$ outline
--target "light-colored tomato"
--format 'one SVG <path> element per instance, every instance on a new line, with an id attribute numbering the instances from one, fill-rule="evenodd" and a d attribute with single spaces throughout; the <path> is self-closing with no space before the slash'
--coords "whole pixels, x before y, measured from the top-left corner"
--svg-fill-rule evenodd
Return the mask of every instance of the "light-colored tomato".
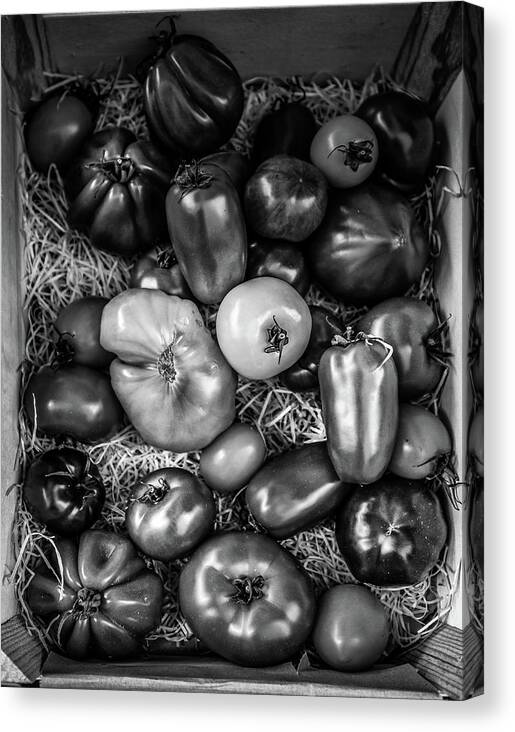
<path id="1" fill-rule="evenodd" d="M 388 469 L 398 476 L 409 479 L 424 479 L 438 472 L 439 462 L 451 452 L 451 438 L 447 429 L 441 420 L 428 410 L 421 407 L 409 404 L 401 404 L 399 412 L 399 422 L 393 455 Z"/>
<path id="2" fill-rule="evenodd" d="M 263 439 L 259 432 L 248 424 L 236 423 L 231 426 L 202 451 L 200 458 L 200 474 L 209 487 L 221 493 L 233 493 L 244 487 L 262 464 L 266 455 L 266 447 Z"/>

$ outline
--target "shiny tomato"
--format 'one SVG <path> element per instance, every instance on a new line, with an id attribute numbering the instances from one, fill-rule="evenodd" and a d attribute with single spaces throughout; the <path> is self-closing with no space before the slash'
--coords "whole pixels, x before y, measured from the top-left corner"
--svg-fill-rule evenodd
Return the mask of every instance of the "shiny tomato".
<path id="1" fill-rule="evenodd" d="M 61 311 L 54 325 L 57 334 L 56 347 L 56 360 L 61 365 L 66 365 L 72 363 L 99 369 L 106 369 L 114 358 L 114 354 L 107 352 L 100 344 L 100 326 L 103 309 L 108 302 L 107 298 L 91 296 L 73 301 Z"/>
<path id="2" fill-rule="evenodd" d="M 365 586 L 347 584 L 335 586 L 325 592 L 319 602 L 317 616 L 313 633 L 313 645 L 319 657 L 332 668 L 348 672 L 365 670 L 381 659 L 386 648 L 389 637 L 389 623 L 384 607 L 374 594 Z"/>
<path id="3" fill-rule="evenodd" d="M 182 274 L 174 253 L 171 247 L 166 248 L 156 247 L 138 260 L 134 265 L 131 271 L 130 288 L 157 289 L 169 294 L 188 299 L 192 298 L 191 292 Z"/>
<path id="4" fill-rule="evenodd" d="M 369 177 L 376 166 L 378 155 L 378 143 L 375 133 L 367 123 L 355 116 L 348 114 L 335 117 L 323 124 L 314 137 L 311 144 L 310 155 L 312 163 L 321 170 L 331 185 L 337 188 L 348 188 L 359 185 Z"/>
<path id="5" fill-rule="evenodd" d="M 235 423 L 222 433 L 209 445 L 202 452 L 200 457 L 199 470 L 201 476 L 210 488 L 221 493 L 233 493 L 241 489 L 261 466 L 266 456 L 266 446 L 260 433 L 248 424 Z"/>
<path id="6" fill-rule="evenodd" d="M 480 477 L 484 477 L 484 409 L 481 405 L 477 411 L 472 420 L 469 431 L 468 442 L 469 453 L 474 470 Z"/>
<path id="7" fill-rule="evenodd" d="M 441 420 L 428 410 L 411 404 L 401 404 L 399 410 L 399 422 L 394 450 L 389 467 L 391 472 L 401 477 L 411 479 L 424 479 L 434 475 L 438 472 L 440 466 L 447 460 L 451 450 L 451 438 L 447 429 Z"/>
<path id="8" fill-rule="evenodd" d="M 253 237 L 249 243 L 246 275 L 246 279 L 265 276 L 276 277 L 290 283 L 303 297 L 307 293 L 310 283 L 310 277 L 303 253 L 297 246 L 287 241 L 260 238 Z"/>
<path id="9" fill-rule="evenodd" d="M 294 288 L 282 280 L 271 277 L 259 277 L 243 283 L 229 292 L 222 302 L 218 311 L 216 323 L 216 330 L 218 342 L 224 355 L 232 367 L 240 374 L 249 379 L 268 379 L 289 367 L 302 355 L 308 343 L 311 330 L 311 315 L 307 304 Z"/>
<path id="10" fill-rule="evenodd" d="M 130 494 L 125 516 L 125 523 L 130 539 L 149 557 L 166 562 L 181 558 L 190 553 L 212 530 L 216 514 L 215 504 L 211 493 L 196 476 L 183 469 L 177 468 L 165 468 L 153 471 L 137 482 Z"/>

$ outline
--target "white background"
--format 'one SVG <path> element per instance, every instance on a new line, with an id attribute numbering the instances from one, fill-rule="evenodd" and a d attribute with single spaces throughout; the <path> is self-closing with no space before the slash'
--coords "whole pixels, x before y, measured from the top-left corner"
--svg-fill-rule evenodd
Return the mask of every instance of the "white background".
<path id="1" fill-rule="evenodd" d="M 418 731 L 483 730 L 486 724 L 502 728 L 515 718 L 514 598 L 515 520 L 514 437 L 515 331 L 513 302 L 515 298 L 515 199 L 513 181 L 515 170 L 514 148 L 515 128 L 515 44 L 513 3 L 503 0 L 482 0 L 485 11 L 486 68 L 485 73 L 485 110 L 486 232 L 485 243 L 486 291 L 486 443 L 487 459 L 486 516 L 487 636 L 486 659 L 486 695 L 464 703 L 238 696 L 18 689 L 1 689 L 0 700 L 3 729 L 77 732 L 82 729 L 151 732 L 162 730 L 177 732 L 201 729 L 205 732 L 299 730 L 359 732 L 406 729 Z M 151 10 L 196 7 L 229 7 L 283 5 L 313 5 L 317 2 L 226 1 L 165 3 L 159 0 L 80 0 L 76 3 L 59 1 L 3 0 L 1 13 L 102 11 L 111 10 Z"/>

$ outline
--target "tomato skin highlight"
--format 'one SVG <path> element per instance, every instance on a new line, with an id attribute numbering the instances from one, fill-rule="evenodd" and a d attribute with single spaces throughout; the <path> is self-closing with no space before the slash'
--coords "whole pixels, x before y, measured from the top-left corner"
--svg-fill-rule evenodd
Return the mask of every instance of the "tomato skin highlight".
<path id="1" fill-rule="evenodd" d="M 199 466 L 199 473 L 210 488 L 222 494 L 230 494 L 236 492 L 245 486 L 254 474 L 258 471 L 266 456 L 266 446 L 260 433 L 248 424 L 234 423 L 201 452 Z"/>
<path id="2" fill-rule="evenodd" d="M 103 309 L 109 300 L 105 297 L 89 296 L 73 301 L 61 311 L 55 322 L 55 329 L 58 335 L 57 342 L 57 358 L 60 362 L 59 352 L 64 340 L 64 358 L 63 363 L 73 363 L 99 369 L 107 369 L 115 355 L 108 352 L 100 346 L 100 325 Z"/>
<path id="3" fill-rule="evenodd" d="M 252 279 L 256 277 L 267 276 L 276 277 L 285 281 L 293 287 L 304 297 L 309 289 L 310 277 L 302 251 L 295 245 L 287 241 L 267 239 L 260 237 L 253 237 L 249 244 L 246 274 L 245 279 Z"/>
<path id="4" fill-rule="evenodd" d="M 374 594 L 365 586 L 346 584 L 332 587 L 324 593 L 319 602 L 317 616 L 313 633 L 313 643 L 317 653 L 323 661 L 336 670 L 350 672 L 366 670 L 379 660 L 385 651 L 389 637 L 389 623 L 384 607 Z"/>
<path id="5" fill-rule="evenodd" d="M 452 445 L 450 435 L 442 421 L 431 412 L 421 407 L 409 404 L 401 404 L 399 410 L 399 421 L 395 445 L 389 468 L 392 473 L 407 479 L 421 480 L 434 475 L 442 458 L 450 454 Z"/>

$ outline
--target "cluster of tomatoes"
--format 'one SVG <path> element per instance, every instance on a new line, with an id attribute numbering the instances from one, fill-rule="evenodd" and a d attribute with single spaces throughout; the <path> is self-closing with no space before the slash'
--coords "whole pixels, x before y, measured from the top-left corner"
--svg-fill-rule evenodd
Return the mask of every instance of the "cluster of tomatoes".
<path id="1" fill-rule="evenodd" d="M 232 63 L 205 38 L 160 32 L 159 52 L 145 63 L 144 104 L 152 142 L 139 140 L 123 127 L 107 127 L 93 134 L 96 116 L 82 86 L 45 99 L 27 118 L 25 137 L 31 162 L 42 171 L 54 162 L 63 174 L 71 225 L 87 233 L 92 246 L 126 257 L 146 252 L 133 266 L 131 287 L 109 300 L 92 296 L 73 302 L 56 319 L 56 359 L 30 378 L 24 394 L 25 413 L 36 431 L 89 443 L 110 438 L 120 427 L 124 413 L 146 444 L 175 452 L 200 451 L 199 477 L 179 468 L 164 468 L 141 477 L 131 491 L 125 510 L 126 536 L 93 529 L 106 497 L 99 471 L 82 450 L 65 444 L 36 456 L 25 476 L 22 495 L 33 516 L 56 534 L 55 551 L 38 568 L 28 588 L 28 604 L 46 621 L 59 647 L 72 657 L 119 657 L 137 653 L 144 636 L 159 623 L 163 587 L 137 552 L 162 563 L 188 558 L 180 574 L 179 605 L 194 634 L 212 651 L 247 666 L 273 665 L 293 658 L 311 639 L 318 658 L 337 669 L 365 669 L 383 655 L 389 634 L 384 608 L 367 586 L 398 587 L 421 582 L 436 564 L 448 532 L 439 499 L 426 480 L 440 472 L 452 449 L 446 426 L 431 412 L 411 403 L 434 390 L 442 375 L 439 327 L 434 311 L 421 300 L 404 296 L 426 267 L 430 247 L 405 194 L 420 187 L 432 162 L 434 131 L 422 102 L 396 90 L 370 97 L 354 115 L 341 115 L 320 126 L 303 102 L 285 102 L 264 114 L 256 130 L 251 161 L 239 152 L 218 150 L 231 138 L 244 108 L 242 84 Z M 234 422 L 237 376 L 250 379 L 278 378 L 292 391 L 319 391 L 327 441 L 307 444 L 267 460 L 263 437 L 251 426 Z M 317 602 L 309 577 L 277 540 L 288 538 L 336 514 L 336 540 L 357 584 L 333 587 Z M 244 489 L 249 512 L 266 534 L 245 531 L 213 534 L 216 512 L 212 491 L 234 494 Z M 312 280 L 342 303 L 371 306 L 353 330 L 325 308 L 307 305 L 304 297 Z M 216 339 L 206 327 L 200 308 L 216 304 Z"/>

